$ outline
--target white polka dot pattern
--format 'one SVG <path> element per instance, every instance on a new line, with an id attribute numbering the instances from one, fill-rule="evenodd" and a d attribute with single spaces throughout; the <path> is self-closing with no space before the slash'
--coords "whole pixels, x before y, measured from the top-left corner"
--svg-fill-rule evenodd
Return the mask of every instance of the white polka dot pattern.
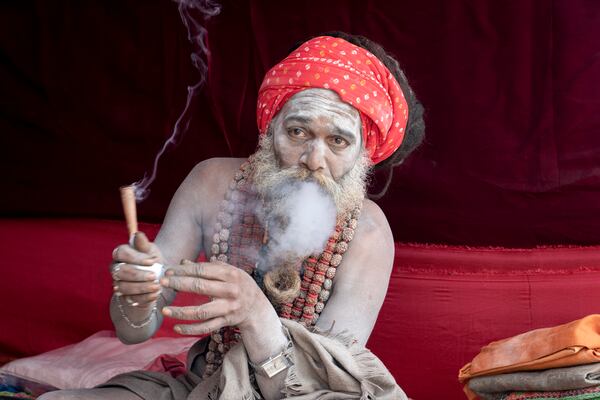
<path id="1" fill-rule="evenodd" d="M 377 57 L 366 50 L 339 38 L 323 36 L 309 40 L 299 47 L 300 51 L 294 52 L 268 72 L 260 88 L 257 109 L 257 122 L 261 134 L 266 133 L 269 123 L 289 98 L 298 92 L 310 88 L 325 88 L 335 91 L 341 99 L 360 111 L 365 146 L 373 162 L 378 163 L 388 157 L 401 145 L 408 117 L 406 100 L 399 85 L 390 72 Z"/>

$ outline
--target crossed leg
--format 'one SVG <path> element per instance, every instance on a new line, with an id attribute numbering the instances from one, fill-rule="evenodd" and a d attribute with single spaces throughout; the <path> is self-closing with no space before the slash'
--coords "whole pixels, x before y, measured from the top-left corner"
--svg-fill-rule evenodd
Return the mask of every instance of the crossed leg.
<path id="1" fill-rule="evenodd" d="M 123 388 L 114 387 L 110 387 L 106 388 L 81 389 L 69 390 L 60 390 L 46 393 L 39 397 L 38 400 L 74 400 L 78 399 L 83 400 L 98 400 L 102 399 L 119 400 L 144 400 L 139 396 L 128 390 Z"/>

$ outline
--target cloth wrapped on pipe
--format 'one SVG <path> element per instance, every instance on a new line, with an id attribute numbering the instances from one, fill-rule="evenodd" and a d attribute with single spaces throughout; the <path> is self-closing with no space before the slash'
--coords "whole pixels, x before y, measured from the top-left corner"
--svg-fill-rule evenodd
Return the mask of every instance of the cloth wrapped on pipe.
<path id="1" fill-rule="evenodd" d="M 594 314 L 562 325 L 534 330 L 492 343 L 482 348 L 479 354 L 459 371 L 459 380 L 464 386 L 464 391 L 469 399 L 493 400 L 522 399 L 600 399 L 600 315 Z"/>

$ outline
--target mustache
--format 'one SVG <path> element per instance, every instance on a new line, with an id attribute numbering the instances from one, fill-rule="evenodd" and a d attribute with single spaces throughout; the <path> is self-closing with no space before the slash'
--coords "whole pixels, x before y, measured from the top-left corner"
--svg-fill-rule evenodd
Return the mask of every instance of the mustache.
<path id="1" fill-rule="evenodd" d="M 364 151 L 352 169 L 337 179 L 334 178 L 320 170 L 310 170 L 304 164 L 281 165 L 275 154 L 272 137 L 261 136 L 258 149 L 254 155 L 253 163 L 254 167 L 252 175 L 255 187 L 261 197 L 275 199 L 285 195 L 285 188 L 311 180 L 316 186 L 333 199 L 337 210 L 340 215 L 355 208 L 361 204 L 365 196 L 368 173 L 370 169 L 370 160 Z"/>
<path id="2" fill-rule="evenodd" d="M 298 166 L 292 166 L 280 171 L 280 173 L 287 178 L 291 180 L 297 180 L 305 182 L 315 182 L 328 191 L 330 191 L 334 188 L 337 188 L 339 184 L 332 178 L 326 175 L 319 171 L 311 171 L 304 167 Z"/>

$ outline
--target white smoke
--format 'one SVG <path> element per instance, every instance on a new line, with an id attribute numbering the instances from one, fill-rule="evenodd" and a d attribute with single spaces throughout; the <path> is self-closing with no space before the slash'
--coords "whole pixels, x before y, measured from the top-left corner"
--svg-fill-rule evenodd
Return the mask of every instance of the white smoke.
<path id="1" fill-rule="evenodd" d="M 199 94 L 200 89 L 203 85 L 207 77 L 208 67 L 205 60 L 209 54 L 209 50 L 207 46 L 206 39 L 207 30 L 203 27 L 203 22 L 210 18 L 219 14 L 221 10 L 221 6 L 216 2 L 209 0 L 175 0 L 178 4 L 178 8 L 181 19 L 187 30 L 189 40 L 193 47 L 191 58 L 192 63 L 199 72 L 199 80 L 194 84 L 187 87 L 187 97 L 186 104 L 175 124 L 171 134 L 167 139 L 155 157 L 153 165 L 152 172 L 150 176 L 145 175 L 141 180 L 132 184 L 137 202 L 142 201 L 148 196 L 150 190 L 149 188 L 156 176 L 157 172 L 158 163 L 164 152 L 171 146 L 176 144 L 182 134 L 188 129 L 192 115 L 190 106 L 194 97 Z"/>
<path id="2" fill-rule="evenodd" d="M 269 240 L 264 259 L 259 262 L 259 266 L 263 271 L 285 263 L 294 263 L 304 259 L 310 255 L 322 252 L 335 227 L 336 221 L 336 207 L 332 198 L 314 181 L 299 181 L 287 184 L 278 189 L 277 195 L 272 200 L 270 207 L 265 216 L 268 227 Z"/>

